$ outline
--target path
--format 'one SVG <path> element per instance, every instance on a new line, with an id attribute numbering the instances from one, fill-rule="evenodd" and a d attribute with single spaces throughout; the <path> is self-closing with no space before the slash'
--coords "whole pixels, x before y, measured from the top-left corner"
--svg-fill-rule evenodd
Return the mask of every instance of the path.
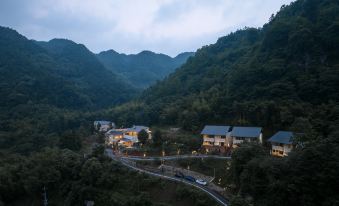
<path id="1" fill-rule="evenodd" d="M 132 160 L 136 160 L 132 158 L 128 158 L 124 157 L 122 158 L 115 156 L 112 152 L 112 150 L 106 150 L 105 154 L 115 160 L 120 162 L 127 167 L 136 171 L 147 174 L 165 179 L 172 181 L 180 182 L 194 187 L 204 192 L 210 196 L 223 206 L 228 206 L 228 201 L 221 195 L 220 194 L 213 191 L 204 186 L 200 185 L 196 183 L 187 181 L 182 178 L 178 178 L 157 173 L 149 171 L 136 167 Z"/>

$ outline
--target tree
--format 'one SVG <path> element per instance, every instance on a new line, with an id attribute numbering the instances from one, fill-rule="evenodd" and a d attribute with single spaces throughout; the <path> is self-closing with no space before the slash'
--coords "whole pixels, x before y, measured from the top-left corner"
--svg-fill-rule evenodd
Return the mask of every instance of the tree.
<path id="1" fill-rule="evenodd" d="M 162 144 L 163 140 L 161 131 L 157 129 L 156 131 L 155 129 L 155 131 L 152 138 L 153 140 L 154 145 L 159 146 Z"/>
<path id="2" fill-rule="evenodd" d="M 60 137 L 59 142 L 59 147 L 63 149 L 68 149 L 76 151 L 80 150 L 81 146 L 81 140 L 79 136 L 73 131 L 67 131 Z"/>
<path id="3" fill-rule="evenodd" d="M 148 134 L 145 130 L 141 130 L 138 134 L 138 138 L 139 142 L 142 142 L 140 143 L 145 144 L 148 138 Z"/>

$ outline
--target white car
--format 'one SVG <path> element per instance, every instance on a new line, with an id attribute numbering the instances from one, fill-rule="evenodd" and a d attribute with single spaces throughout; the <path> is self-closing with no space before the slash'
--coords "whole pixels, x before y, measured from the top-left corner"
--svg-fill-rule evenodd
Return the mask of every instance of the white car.
<path id="1" fill-rule="evenodd" d="M 197 183 L 201 185 L 205 185 L 203 186 L 207 185 L 207 182 L 201 179 L 197 179 L 196 182 Z"/>

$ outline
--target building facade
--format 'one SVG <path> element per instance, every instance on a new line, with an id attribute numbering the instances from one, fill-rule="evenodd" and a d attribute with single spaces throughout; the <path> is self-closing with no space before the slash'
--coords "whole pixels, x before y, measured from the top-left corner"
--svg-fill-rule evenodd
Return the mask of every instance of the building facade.
<path id="1" fill-rule="evenodd" d="M 232 139 L 232 145 L 234 148 L 238 146 L 243 143 L 248 142 L 257 142 L 262 143 L 262 138 L 263 140 L 262 133 L 262 128 L 260 127 L 244 127 L 235 126 L 232 130 L 230 135 Z"/>
<path id="2" fill-rule="evenodd" d="M 213 151 L 224 152 L 228 149 L 226 148 L 231 146 L 231 139 L 229 134 L 230 126 L 222 126 L 210 125 L 206 125 L 202 131 L 201 134 L 203 137 L 203 144 L 202 146 L 205 150 L 207 152 Z"/>
<path id="3" fill-rule="evenodd" d="M 294 147 L 293 142 L 294 135 L 293 132 L 289 131 L 280 131 L 275 134 L 267 141 L 271 143 L 271 155 L 281 157 L 288 156 L 288 155 Z"/>

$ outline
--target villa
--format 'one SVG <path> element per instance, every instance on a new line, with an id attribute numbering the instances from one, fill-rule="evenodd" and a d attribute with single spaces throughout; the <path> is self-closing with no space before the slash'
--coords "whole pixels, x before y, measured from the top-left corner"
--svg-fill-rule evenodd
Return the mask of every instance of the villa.
<path id="1" fill-rule="evenodd" d="M 205 152 L 214 151 L 225 152 L 227 147 L 228 147 L 232 144 L 231 139 L 229 134 L 230 126 L 224 126 L 206 125 L 202 131 L 201 134 L 203 137 L 203 143 L 202 147 L 207 151 Z"/>
<path id="2" fill-rule="evenodd" d="M 260 127 L 242 127 L 234 126 L 232 130 L 230 135 L 232 139 L 232 143 L 234 148 L 235 148 L 241 144 L 247 142 L 257 142 L 262 143 L 262 128 Z"/>
<path id="3" fill-rule="evenodd" d="M 288 155 L 291 151 L 293 148 L 293 140 L 294 136 L 293 132 L 287 131 L 280 131 L 275 134 L 267 141 L 271 143 L 271 152 L 272 156 L 276 156 L 281 157 L 288 156 Z"/>

